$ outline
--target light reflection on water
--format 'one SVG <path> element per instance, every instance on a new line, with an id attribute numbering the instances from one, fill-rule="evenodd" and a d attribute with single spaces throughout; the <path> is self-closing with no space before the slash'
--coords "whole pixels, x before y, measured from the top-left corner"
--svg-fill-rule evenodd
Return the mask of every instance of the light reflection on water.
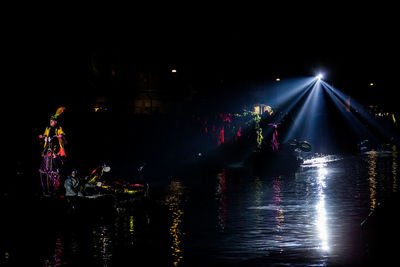
<path id="1" fill-rule="evenodd" d="M 180 181 L 171 181 L 168 187 L 168 193 L 165 201 L 170 213 L 170 226 L 169 230 L 171 243 L 170 245 L 171 257 L 173 265 L 177 266 L 183 262 L 183 244 L 182 239 L 184 234 L 182 223 L 184 212 L 182 207 L 185 194 L 185 188 Z"/>
<path id="2" fill-rule="evenodd" d="M 379 173 L 385 171 L 392 176 L 389 186 L 394 190 L 397 186 L 397 158 L 389 159 L 390 169 L 381 169 L 388 166 L 384 164 L 378 166 L 376 161 L 388 159 L 378 157 L 373 153 L 363 157 L 351 157 L 323 156 L 310 159 L 295 173 L 273 177 L 263 177 L 257 176 L 243 177 L 246 173 L 238 175 L 234 170 L 224 169 L 224 198 L 229 198 L 229 205 L 224 203 L 224 216 L 227 223 L 224 228 L 224 232 L 219 234 L 212 242 L 202 248 L 213 257 L 208 260 L 212 263 L 229 263 L 242 262 L 249 265 L 269 262 L 278 263 L 296 262 L 302 265 L 315 265 L 320 266 L 329 265 L 330 261 L 337 262 L 356 261 L 363 253 L 363 245 L 359 239 L 361 222 L 382 198 L 376 191 L 385 185 L 376 181 L 382 177 Z M 217 175 L 216 192 L 220 192 L 220 175 Z M 218 202 L 217 208 L 220 209 L 220 198 L 216 198 Z"/>
<path id="3" fill-rule="evenodd" d="M 281 204 L 282 199 L 281 196 L 281 176 L 279 176 L 275 179 L 273 183 L 274 199 L 274 205 L 276 208 L 275 216 L 276 226 L 276 234 L 277 240 L 281 243 L 283 239 L 283 235 L 278 234 L 283 231 L 284 223 L 285 219 L 284 214 L 283 207 Z M 280 246 L 280 253 L 284 252 L 283 251 L 283 248 L 284 247 Z"/>
<path id="4" fill-rule="evenodd" d="M 219 231 L 224 231 L 226 224 L 226 214 L 227 210 L 226 195 L 225 196 L 226 188 L 226 169 L 221 169 L 223 170 L 219 173 L 217 175 L 215 198 L 218 204 L 217 213 L 217 227 L 221 230 Z"/>
<path id="5" fill-rule="evenodd" d="M 368 181 L 369 179 L 370 197 L 370 210 L 372 211 L 375 209 L 376 205 L 376 192 L 377 186 L 376 175 L 377 175 L 376 171 L 377 159 L 378 155 L 377 152 L 373 151 L 372 152 L 368 154 L 367 163 L 368 161 L 368 172 L 369 176 Z"/>
<path id="6" fill-rule="evenodd" d="M 65 264 L 64 260 L 63 262 L 64 252 L 64 246 L 62 241 L 60 237 L 57 237 L 56 240 L 54 249 L 54 253 L 52 253 L 51 257 L 47 258 L 49 259 L 42 260 L 42 266 L 64 266 Z"/>
<path id="7" fill-rule="evenodd" d="M 210 183 L 199 187 L 185 185 L 185 181 L 171 181 L 161 197 L 166 214 L 152 213 L 152 223 L 140 213 L 125 212 L 112 217 L 109 222 L 95 221 L 94 225 L 87 225 L 85 221 L 74 222 L 77 227 L 68 232 L 68 225 L 62 225 L 54 230 L 65 234 L 52 236 L 49 255 L 41 258 L 40 262 L 49 266 L 68 264 L 79 262 L 82 257 L 86 257 L 86 263 L 98 266 L 124 266 L 116 264 L 125 259 L 141 259 L 144 263 L 167 253 L 163 260 L 168 258 L 171 266 L 187 265 L 204 266 L 222 263 L 227 265 L 242 262 L 247 266 L 262 266 L 272 264 L 295 264 L 303 266 L 326 266 L 332 262 L 345 265 L 355 257 L 360 257 L 362 247 L 361 240 L 357 237 L 360 233 L 360 223 L 387 195 L 398 191 L 398 159 L 396 147 L 393 147 L 392 152 L 385 156 L 372 152 L 364 156 L 339 158 L 332 156 L 316 157 L 307 161 L 295 173 L 275 176 L 257 176 L 246 170 L 224 168 L 216 171 L 203 179 Z M 2 261 L 8 261 L 16 255 L 10 247 L 5 247 Z M 192 192 L 198 190 L 198 200 Z M 188 196 L 192 200 L 187 204 Z M 162 228 L 158 233 L 153 231 Z"/>
<path id="8" fill-rule="evenodd" d="M 397 192 L 397 171 L 398 167 L 397 160 L 397 149 L 395 145 L 393 145 L 392 148 L 392 159 L 393 157 L 392 164 L 392 168 L 393 180 L 392 189 L 394 193 Z"/>
<path id="9" fill-rule="evenodd" d="M 329 249 L 328 242 L 328 232 L 327 217 L 327 213 L 325 207 L 325 198 L 324 189 L 326 186 L 325 179 L 328 172 L 326 168 L 321 166 L 318 170 L 317 185 L 317 190 L 318 198 L 316 207 L 317 211 L 316 227 L 317 227 L 319 237 L 321 241 L 321 246 L 320 244 L 321 249 L 326 251 Z"/>
<path id="10" fill-rule="evenodd" d="M 102 266 L 109 266 L 113 255 L 112 252 L 112 238 L 111 234 L 112 234 L 108 226 L 104 226 L 102 225 L 93 231 L 93 238 L 94 258 L 95 258 L 100 262 Z"/>

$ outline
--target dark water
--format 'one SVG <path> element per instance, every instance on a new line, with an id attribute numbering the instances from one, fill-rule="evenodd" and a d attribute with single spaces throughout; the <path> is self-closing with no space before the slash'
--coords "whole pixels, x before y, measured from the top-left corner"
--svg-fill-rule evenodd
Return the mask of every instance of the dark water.
<path id="1" fill-rule="evenodd" d="M 45 202 L 36 198 L 24 198 L 25 201 L 7 198 L 2 199 L 3 223 L 0 253 L 1 265 L 38 266 L 222 266 L 353 266 L 366 264 L 367 258 L 365 241 L 362 234 L 360 224 L 370 212 L 375 210 L 380 202 L 395 194 L 399 189 L 398 155 L 394 148 L 388 153 L 373 153 L 361 156 L 316 156 L 295 172 L 287 174 L 259 174 L 238 164 L 215 170 L 209 169 L 189 173 L 187 177 L 165 177 L 165 183 L 152 187 L 150 201 L 123 206 L 117 211 L 111 206 L 100 204 L 94 208 L 79 212 L 68 210 L 63 205 Z"/>

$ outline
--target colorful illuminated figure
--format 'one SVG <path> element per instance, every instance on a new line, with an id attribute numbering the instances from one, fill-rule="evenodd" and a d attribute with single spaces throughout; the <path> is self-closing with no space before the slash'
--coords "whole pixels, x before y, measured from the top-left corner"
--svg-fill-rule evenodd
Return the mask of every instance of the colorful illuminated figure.
<path id="1" fill-rule="evenodd" d="M 64 149 L 65 139 L 65 134 L 61 126 L 57 126 L 58 121 L 58 117 L 62 114 L 66 107 L 60 107 L 53 116 L 50 117 L 50 125 L 45 129 L 44 134 L 39 136 L 39 139 L 43 142 L 42 159 L 41 165 L 39 171 L 41 179 L 41 183 L 44 195 L 49 195 L 54 194 L 57 190 L 60 184 L 60 169 L 66 158 L 65 147 Z"/>

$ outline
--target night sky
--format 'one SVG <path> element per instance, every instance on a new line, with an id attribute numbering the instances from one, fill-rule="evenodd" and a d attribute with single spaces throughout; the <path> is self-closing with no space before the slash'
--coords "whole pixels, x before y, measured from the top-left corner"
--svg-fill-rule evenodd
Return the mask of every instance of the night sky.
<path id="1" fill-rule="evenodd" d="M 194 16 L 188 11 L 183 17 L 167 13 L 160 17 L 157 23 L 148 18 L 148 23 L 135 19 L 122 23 L 83 25 L 57 25 L 55 31 L 49 23 L 32 21 L 24 24 L 20 31 L 10 31 L 7 48 L 3 50 L 6 60 L 7 77 L 10 81 L 7 86 L 10 92 L 15 114 L 25 114 L 24 107 L 31 109 L 46 106 L 48 102 L 74 102 L 78 96 L 86 98 L 94 93 L 89 84 L 91 56 L 101 50 L 104 66 L 115 60 L 121 62 L 150 63 L 189 68 L 195 81 L 201 83 L 223 80 L 225 90 L 248 88 L 250 84 L 282 78 L 312 76 L 322 71 L 325 75 L 325 80 L 339 89 L 366 104 L 380 104 L 392 109 L 396 109 L 395 93 L 397 89 L 397 79 L 399 56 L 395 19 L 389 7 L 377 8 L 373 6 L 355 7 L 332 7 L 328 9 L 301 11 L 294 7 L 287 9 L 269 6 L 255 14 L 256 10 L 240 13 L 220 13 L 216 11 L 211 15 L 204 13 Z M 201 90 L 209 90 L 204 85 Z M 370 87 L 372 81 L 376 86 Z"/>

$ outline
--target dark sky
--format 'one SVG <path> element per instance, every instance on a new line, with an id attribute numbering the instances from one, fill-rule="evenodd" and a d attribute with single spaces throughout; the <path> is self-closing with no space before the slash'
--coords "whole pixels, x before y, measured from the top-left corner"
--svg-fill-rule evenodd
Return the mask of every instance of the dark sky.
<path id="1" fill-rule="evenodd" d="M 226 10 L 222 13 L 216 11 L 211 15 L 204 13 L 194 16 L 187 11 L 183 17 L 166 13 L 156 21 L 149 17 L 145 20 L 134 19 L 123 23 L 108 21 L 104 24 L 94 20 L 91 24 L 71 26 L 67 23 L 61 27 L 52 28 L 51 23 L 25 23 L 20 31 L 11 31 L 7 48 L 2 50 L 10 63 L 5 64 L 12 83 L 8 86 L 17 99 L 21 96 L 17 91 L 25 89 L 28 102 L 41 98 L 41 94 L 59 94 L 61 90 L 81 94 L 86 84 L 90 54 L 98 48 L 119 50 L 129 54 L 133 62 L 179 63 L 208 68 L 210 72 L 223 72 L 226 77 L 236 80 L 252 82 L 275 77 L 311 76 L 320 71 L 325 73 L 326 79 L 336 87 L 354 95 L 362 95 L 366 89 L 372 97 L 379 95 L 382 101 L 394 103 L 392 93 L 396 91 L 399 59 L 399 41 L 397 37 L 396 20 L 390 7 L 360 6 L 354 7 L 333 5 L 315 10 L 304 11 L 300 6 L 289 8 L 267 6 L 259 10 L 255 7 L 249 11 L 233 12 Z M 379 89 L 379 94 L 367 86 L 373 81 Z"/>

